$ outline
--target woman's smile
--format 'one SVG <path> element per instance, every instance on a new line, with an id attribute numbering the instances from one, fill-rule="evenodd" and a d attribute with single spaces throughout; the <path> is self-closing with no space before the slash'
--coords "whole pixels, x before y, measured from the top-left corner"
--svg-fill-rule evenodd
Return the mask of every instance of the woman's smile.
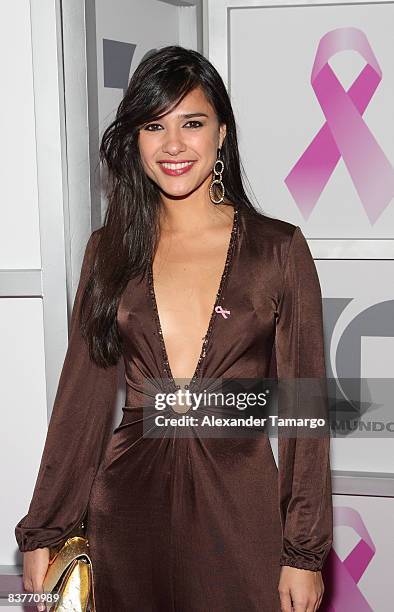
<path id="1" fill-rule="evenodd" d="M 188 161 L 184 162 L 158 162 L 161 169 L 166 175 L 175 176 L 179 176 L 184 174 L 190 170 L 195 162 L 193 161 Z"/>

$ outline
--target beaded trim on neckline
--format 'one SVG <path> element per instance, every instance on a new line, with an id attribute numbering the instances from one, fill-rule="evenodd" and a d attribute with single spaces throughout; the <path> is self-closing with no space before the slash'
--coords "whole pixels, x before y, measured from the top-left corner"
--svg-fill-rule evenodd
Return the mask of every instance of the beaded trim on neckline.
<path id="1" fill-rule="evenodd" d="M 208 326 L 203 342 L 198 361 L 193 375 L 188 384 L 183 387 L 188 390 L 193 386 L 200 374 L 202 365 L 207 353 L 209 342 L 217 315 L 216 309 L 223 297 L 223 291 L 227 280 L 235 249 L 236 239 L 238 234 L 239 216 L 239 206 L 235 204 L 234 209 L 233 222 L 225 263 Z M 172 386 L 175 392 L 182 387 L 176 383 L 171 370 L 162 330 L 154 288 L 153 275 L 153 267 L 152 262 L 148 268 L 148 287 L 154 314 L 155 323 L 161 346 L 162 353 L 163 369 L 170 385 Z"/>

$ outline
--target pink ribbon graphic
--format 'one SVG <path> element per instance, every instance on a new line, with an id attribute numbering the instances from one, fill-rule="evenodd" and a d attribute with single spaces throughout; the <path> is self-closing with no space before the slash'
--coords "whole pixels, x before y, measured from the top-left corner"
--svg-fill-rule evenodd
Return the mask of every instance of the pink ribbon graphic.
<path id="1" fill-rule="evenodd" d="M 334 526 L 346 526 L 354 529 L 361 539 L 355 547 L 342 562 L 338 556 L 332 548 L 328 558 L 327 569 L 324 573 L 329 576 L 328 582 L 330 586 L 329 592 L 330 596 L 329 601 L 322 607 L 322 612 L 346 612 L 350 611 L 359 612 L 374 612 L 359 589 L 357 585 L 374 555 L 377 550 L 358 512 L 351 507 L 334 507 Z"/>
<path id="2" fill-rule="evenodd" d="M 220 306 L 216 306 L 215 308 L 215 312 L 219 313 L 217 314 L 222 314 L 222 316 L 226 319 L 228 314 L 229 316 L 230 314 L 230 310 L 225 310 Z"/>
<path id="3" fill-rule="evenodd" d="M 285 182 L 305 219 L 310 215 L 341 156 L 342 157 L 370 221 L 373 224 L 387 207 L 394 195 L 394 170 L 378 143 L 363 120 L 362 116 L 382 78 L 382 73 L 364 32 L 352 26 L 333 30 L 324 35 L 319 43 L 311 76 L 311 83 L 326 119 L 325 123 L 287 176 Z M 347 92 L 346 92 L 327 61 L 341 50 L 354 50 L 359 52 L 367 63 Z"/>

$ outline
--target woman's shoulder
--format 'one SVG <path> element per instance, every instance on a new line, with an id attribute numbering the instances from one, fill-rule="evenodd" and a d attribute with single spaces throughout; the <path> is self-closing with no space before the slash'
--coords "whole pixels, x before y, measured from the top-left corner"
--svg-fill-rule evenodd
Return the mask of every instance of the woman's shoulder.
<path id="1" fill-rule="evenodd" d="M 87 253 L 88 253 L 92 254 L 95 250 L 96 249 L 102 235 L 104 227 L 102 226 L 92 231 L 87 241 L 85 249 Z"/>
<path id="2" fill-rule="evenodd" d="M 90 237 L 89 236 L 89 240 L 92 244 L 96 244 L 99 240 L 103 232 L 104 228 L 104 226 L 102 226 L 92 231 Z"/>
<path id="3" fill-rule="evenodd" d="M 298 226 L 284 219 L 268 215 L 268 214 L 254 208 L 242 207 L 240 211 L 243 220 L 243 224 L 248 236 L 258 242 L 264 240 L 265 244 L 268 240 L 277 246 L 284 244 L 290 244 L 296 229 L 300 230 Z"/>
<path id="4" fill-rule="evenodd" d="M 86 275 L 86 271 L 91 269 L 96 254 L 96 250 L 102 233 L 103 227 L 101 227 L 92 231 L 85 245 L 83 258 L 82 265 L 82 272 Z"/>

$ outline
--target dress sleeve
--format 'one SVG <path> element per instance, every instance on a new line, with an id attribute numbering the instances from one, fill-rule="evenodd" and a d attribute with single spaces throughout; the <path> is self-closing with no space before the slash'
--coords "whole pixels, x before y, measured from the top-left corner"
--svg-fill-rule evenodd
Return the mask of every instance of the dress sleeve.
<path id="1" fill-rule="evenodd" d="M 284 416 L 322 418 L 326 425 L 323 429 L 293 428 L 290 435 L 278 427 L 278 456 L 279 498 L 283 535 L 283 540 L 280 564 L 315 571 L 321 570 L 332 544 L 333 530 L 331 477 L 330 462 L 330 441 L 325 364 L 321 289 L 315 265 L 306 240 L 298 225 L 292 236 L 287 255 L 283 276 L 283 288 L 277 311 L 275 348 L 279 388 L 283 384 L 283 397 L 279 391 L 279 418 Z"/>
<path id="2" fill-rule="evenodd" d="M 90 358 L 87 344 L 80 333 L 80 307 L 82 294 L 91 268 L 93 253 L 100 229 L 91 234 L 86 247 L 78 286 L 73 305 L 68 346 L 60 376 L 38 474 L 28 512 L 14 528 L 19 550 L 23 552 L 56 545 L 78 525 L 86 512 L 91 487 L 112 428 L 112 419 L 116 402 L 118 364 L 105 368 L 98 367 Z"/>

